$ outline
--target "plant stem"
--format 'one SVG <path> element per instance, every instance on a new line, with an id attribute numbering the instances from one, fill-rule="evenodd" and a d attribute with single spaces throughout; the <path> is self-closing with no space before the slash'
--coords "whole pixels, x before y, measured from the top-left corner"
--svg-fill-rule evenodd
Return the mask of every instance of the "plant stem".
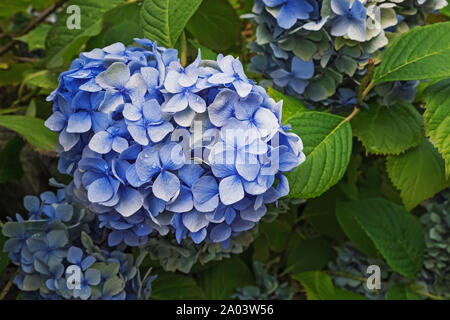
<path id="1" fill-rule="evenodd" d="M 359 111 L 360 109 L 356 106 L 355 106 L 351 114 L 350 114 L 341 122 L 346 122 L 351 120 Z"/>
<path id="2" fill-rule="evenodd" d="M 0 294 L 0 300 L 3 300 L 9 291 L 13 283 L 14 279 L 18 272 L 17 270 L 11 277 L 8 282 L 2 290 Z"/>
<path id="3" fill-rule="evenodd" d="M 56 3 L 55 3 L 48 8 L 46 9 L 33 20 L 20 32 L 16 35 L 13 37 L 17 37 L 26 34 L 30 31 L 37 27 L 40 24 L 52 13 L 58 8 L 66 2 L 66 0 L 63 0 Z M 10 41 L 0 49 L 0 56 L 4 54 L 11 49 L 13 45 L 18 41 L 14 39 Z"/>
<path id="4" fill-rule="evenodd" d="M 185 31 L 183 31 L 180 38 L 181 51 L 180 60 L 182 66 L 185 67 L 187 63 L 187 44 Z"/>

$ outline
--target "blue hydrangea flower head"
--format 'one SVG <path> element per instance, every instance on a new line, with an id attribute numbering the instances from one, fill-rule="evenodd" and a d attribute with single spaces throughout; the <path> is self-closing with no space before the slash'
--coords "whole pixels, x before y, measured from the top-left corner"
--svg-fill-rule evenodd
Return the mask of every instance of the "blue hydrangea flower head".
<path id="1" fill-rule="evenodd" d="M 182 66 L 175 49 L 166 49 L 149 40 L 135 39 L 142 47 L 126 47 L 119 43 L 80 54 L 69 70 L 61 74 L 59 87 L 47 98 L 53 102 L 53 114 L 45 123 L 50 129 L 59 133 L 60 170 L 74 177 L 70 189 L 76 198 L 97 215 L 100 227 L 109 230 L 108 242 L 112 247 L 123 243 L 132 246 L 145 245 L 154 232 L 162 236 L 172 233 L 179 242 L 189 237 L 195 243 L 220 243 L 225 247 L 229 245 L 230 238 L 254 227 L 266 212 L 266 204 L 275 202 L 290 191 L 284 173 L 292 170 L 304 160 L 301 139 L 281 124 L 281 105 L 269 97 L 264 89 L 248 79 L 239 60 L 231 56 L 218 55 L 217 61 L 202 60 L 200 52 L 195 60 L 187 66 Z M 314 72 L 313 63 L 296 58 L 292 62 L 292 73 L 279 76 L 295 90 L 301 93 Z M 299 1 L 294 7 L 306 14 L 312 10 L 309 1 Z"/>
<path id="2" fill-rule="evenodd" d="M 334 36 L 339 36 L 348 35 L 349 39 L 360 41 L 365 41 L 366 37 L 366 9 L 363 5 L 359 0 L 354 0 L 352 6 L 348 0 L 331 0 L 331 7 L 333 11 L 336 15 L 335 20 L 331 29 L 331 34 Z"/>
<path id="3" fill-rule="evenodd" d="M 144 256 L 140 256 L 134 261 L 133 257 L 120 251 L 98 245 L 105 237 L 104 231 L 99 235 L 96 226 L 98 224 L 97 215 L 84 209 L 77 203 L 72 202 L 72 197 L 70 189 L 60 188 L 56 194 L 50 191 L 42 193 L 40 198 L 29 196 L 25 198 L 25 205 L 29 213 L 28 217 L 17 216 L 17 221 L 10 220 L 3 226 L 2 231 L 7 238 L 3 248 L 12 262 L 20 268 L 14 282 L 22 292 L 23 299 L 49 299 L 53 300 L 70 299 L 92 300 L 103 299 L 147 299 L 151 291 L 151 281 L 155 278 L 150 276 L 141 277 L 139 268 Z M 47 215 L 49 207 L 56 212 L 62 206 L 71 208 L 71 215 L 69 219 L 64 215 Z M 92 237 L 88 236 L 85 231 L 89 232 Z"/>
<path id="4" fill-rule="evenodd" d="M 255 24 L 255 40 L 248 44 L 250 51 L 257 54 L 250 59 L 249 71 L 262 74 L 266 78 L 260 83 L 275 88 L 283 93 L 300 98 L 309 107 L 314 109 L 326 107 L 335 113 L 343 113 L 351 109 L 355 100 L 351 98 L 356 83 L 360 83 L 366 74 L 370 60 L 375 59 L 388 44 L 392 33 L 400 33 L 412 27 L 427 24 L 425 17 L 430 13 L 435 12 L 445 6 L 446 0 L 415 1 L 411 0 L 380 1 L 346 0 L 255 0 L 252 12 L 242 16 Z M 378 104 L 389 105 L 398 100 L 410 101 L 417 94 L 413 83 L 397 83 L 376 87 L 375 94 L 368 95 L 369 104 Z"/>

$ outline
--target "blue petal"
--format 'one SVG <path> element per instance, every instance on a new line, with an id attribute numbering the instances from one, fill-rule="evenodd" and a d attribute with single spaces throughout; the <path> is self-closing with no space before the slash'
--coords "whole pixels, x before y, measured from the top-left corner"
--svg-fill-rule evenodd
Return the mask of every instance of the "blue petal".
<path id="1" fill-rule="evenodd" d="M 241 181 L 239 177 L 235 175 L 224 178 L 220 181 L 219 188 L 219 192 L 221 201 L 226 205 L 230 205 L 239 201 L 244 198 L 244 189 Z"/>
<path id="2" fill-rule="evenodd" d="M 56 110 L 45 122 L 45 126 L 51 130 L 56 132 L 61 131 L 64 127 L 66 123 L 66 119 L 64 115 L 61 112 L 57 111 Z"/>
<path id="3" fill-rule="evenodd" d="M 109 181 L 106 177 L 96 180 L 88 186 L 87 191 L 88 189 L 88 197 L 89 201 L 96 203 L 99 202 L 104 202 L 112 198 L 114 194 L 114 190 Z"/>
<path id="4" fill-rule="evenodd" d="M 193 201 L 192 194 L 188 188 L 182 186 L 178 195 L 176 199 L 171 203 L 166 206 L 166 210 L 178 213 L 188 212 L 192 210 L 193 208 Z"/>
<path id="5" fill-rule="evenodd" d="M 191 232 L 197 232 L 207 226 L 208 226 L 209 222 L 206 218 L 206 217 L 204 213 L 200 213 L 194 210 L 193 211 L 186 213 L 185 212 L 182 216 L 182 220 L 185 227 Z"/>
<path id="6" fill-rule="evenodd" d="M 350 5 L 349 1 L 345 0 L 331 0 L 331 7 L 334 13 L 338 14 L 339 15 L 345 15 L 350 7 Z M 359 0 L 355 0 L 357 1 Z"/>
<path id="7" fill-rule="evenodd" d="M 149 142 L 146 129 L 140 124 L 135 125 L 130 123 L 127 127 L 128 131 L 133 139 L 138 143 L 141 145 L 145 146 L 149 144 Z"/>
<path id="8" fill-rule="evenodd" d="M 119 62 L 113 62 L 107 70 L 99 74 L 96 78 L 96 82 L 102 87 L 106 89 L 117 88 L 122 89 L 130 78 L 130 71 L 128 66 L 123 63 Z"/>
<path id="9" fill-rule="evenodd" d="M 210 237 L 213 242 L 221 242 L 227 240 L 231 235 L 231 228 L 227 224 L 221 223 L 212 228 L 211 232 L 210 233 Z"/>
<path id="10" fill-rule="evenodd" d="M 81 249 L 77 247 L 73 246 L 69 248 L 67 255 L 67 260 L 73 264 L 79 265 L 78 264 L 82 262 L 83 253 Z"/>
<path id="11" fill-rule="evenodd" d="M 173 125 L 169 122 L 163 122 L 162 124 L 158 125 L 150 126 L 147 130 L 148 135 L 152 141 L 152 142 L 156 143 L 162 141 L 168 134 L 174 130 L 174 129 Z"/>
<path id="12" fill-rule="evenodd" d="M 93 136 L 89 143 L 89 148 L 93 151 L 102 154 L 106 154 L 111 151 L 112 146 L 113 142 L 113 138 L 108 132 L 104 131 L 100 131 Z"/>
<path id="13" fill-rule="evenodd" d="M 175 143 L 165 144 L 160 150 L 159 153 L 162 165 L 163 168 L 169 170 L 175 170 L 179 169 L 184 165 L 185 161 L 185 156 L 183 148 L 179 144 Z"/>
<path id="14" fill-rule="evenodd" d="M 308 61 L 305 61 L 297 57 L 294 57 L 292 61 L 292 70 L 297 78 L 304 79 L 309 79 L 313 76 L 314 72 L 314 63 L 312 60 Z"/>
<path id="15" fill-rule="evenodd" d="M 186 164 L 178 171 L 178 175 L 180 178 L 187 186 L 192 187 L 195 182 L 198 181 L 201 176 L 205 171 L 200 165 L 196 164 Z"/>
<path id="16" fill-rule="evenodd" d="M 136 171 L 139 177 L 143 181 L 147 181 L 151 179 L 154 175 L 161 171 L 161 167 L 158 150 L 154 148 L 150 147 L 143 150 L 138 156 L 136 162 Z"/>
<path id="17" fill-rule="evenodd" d="M 125 138 L 121 137 L 115 137 L 113 140 L 112 145 L 112 149 L 118 153 L 120 153 L 129 147 L 128 142 Z"/>
<path id="18" fill-rule="evenodd" d="M 192 188 L 192 192 L 194 197 L 200 204 L 204 203 L 208 201 L 213 197 L 217 195 L 219 190 L 217 182 L 215 178 L 211 176 L 204 176 L 200 178 L 193 184 Z"/>
<path id="19" fill-rule="evenodd" d="M 177 93 L 166 103 L 162 105 L 161 109 L 165 112 L 178 112 L 182 111 L 188 107 L 188 100 L 187 96 L 183 93 Z"/>
<path id="20" fill-rule="evenodd" d="M 40 206 L 40 199 L 35 196 L 25 196 L 24 199 L 24 206 L 27 211 L 32 212 L 39 210 Z"/>
<path id="21" fill-rule="evenodd" d="M 120 188 L 120 200 L 118 204 L 114 207 L 122 216 L 126 217 L 130 216 L 136 212 L 142 207 L 143 203 L 143 197 L 141 193 L 132 188 L 126 187 Z"/>
<path id="22" fill-rule="evenodd" d="M 121 231 L 114 231 L 110 233 L 108 237 L 108 245 L 111 247 L 116 246 L 122 242 L 123 240 L 123 232 Z"/>
<path id="23" fill-rule="evenodd" d="M 167 202 L 171 200 L 178 192 L 180 188 L 180 182 L 177 176 L 170 172 L 166 171 L 162 171 L 158 176 L 155 181 L 152 188 L 153 194 L 157 197 Z"/>
<path id="24" fill-rule="evenodd" d="M 234 91 L 227 89 L 222 89 L 217 95 L 212 103 L 208 107 L 208 112 L 211 123 L 218 127 L 220 127 L 226 124 L 229 118 L 233 117 L 234 111 L 234 103 L 239 99 L 238 95 Z"/>
<path id="25" fill-rule="evenodd" d="M 194 243 L 198 244 L 200 243 L 206 238 L 207 232 L 206 228 L 204 228 L 197 232 L 192 232 L 190 233 L 190 237 L 191 237 Z"/>

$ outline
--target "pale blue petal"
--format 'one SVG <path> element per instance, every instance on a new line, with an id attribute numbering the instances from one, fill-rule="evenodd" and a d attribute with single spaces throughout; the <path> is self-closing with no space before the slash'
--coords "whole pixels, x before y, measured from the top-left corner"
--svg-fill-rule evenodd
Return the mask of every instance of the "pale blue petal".
<path id="1" fill-rule="evenodd" d="M 119 203 L 114 207 L 122 216 L 126 217 L 130 216 L 136 212 L 142 207 L 144 199 L 140 192 L 132 188 L 125 187 L 121 189 L 120 194 L 120 199 Z"/>
<path id="2" fill-rule="evenodd" d="M 170 172 L 162 171 L 158 176 L 155 181 L 152 188 L 153 194 L 157 197 L 167 202 L 171 200 L 179 191 L 180 187 L 180 182 L 177 176 Z"/>
<path id="3" fill-rule="evenodd" d="M 112 198 L 114 194 L 114 190 L 109 181 L 107 178 L 103 178 L 96 180 L 87 187 L 88 193 L 88 197 L 89 201 L 96 203 L 99 202 L 104 202 Z"/>
<path id="4" fill-rule="evenodd" d="M 182 214 L 182 221 L 185 227 L 191 232 L 197 232 L 207 226 L 208 226 L 209 222 L 206 218 L 205 214 L 204 213 L 200 213 L 194 210 L 193 211 L 186 213 Z"/>
<path id="5" fill-rule="evenodd" d="M 113 142 L 113 138 L 108 132 L 104 131 L 100 131 L 93 136 L 89 143 L 89 148 L 93 151 L 101 154 L 105 154 L 111 151 L 112 146 Z"/>
<path id="6" fill-rule="evenodd" d="M 106 89 L 116 88 L 120 89 L 123 88 L 128 81 L 130 77 L 130 71 L 128 66 L 121 62 L 114 62 L 109 66 L 107 70 L 99 74 L 96 78 L 96 82 L 102 87 Z"/>
<path id="7" fill-rule="evenodd" d="M 235 175 L 224 178 L 220 181 L 219 186 L 219 192 L 222 203 L 226 205 L 230 205 L 239 201 L 244 198 L 244 189 L 241 181 L 239 177 Z"/>
<path id="8" fill-rule="evenodd" d="M 210 237 L 213 242 L 221 242 L 227 240 L 231 235 L 231 228 L 227 224 L 223 223 L 217 225 L 212 228 L 210 233 Z"/>

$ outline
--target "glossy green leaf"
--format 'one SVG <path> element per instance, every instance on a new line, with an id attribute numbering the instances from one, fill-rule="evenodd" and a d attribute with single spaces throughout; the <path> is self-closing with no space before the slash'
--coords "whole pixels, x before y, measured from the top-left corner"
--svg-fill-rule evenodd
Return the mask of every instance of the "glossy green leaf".
<path id="1" fill-rule="evenodd" d="M 267 90 L 267 92 L 271 98 L 272 98 L 277 102 L 282 101 L 283 105 L 282 106 L 282 120 L 283 124 L 288 124 L 290 119 L 296 115 L 306 111 L 309 111 L 303 103 L 298 99 L 294 97 L 287 95 L 283 94 L 280 92 L 270 87 Z"/>
<path id="2" fill-rule="evenodd" d="M 410 287 L 412 286 L 405 284 L 393 284 L 389 289 L 386 295 L 387 300 L 423 300 L 423 298 Z"/>
<path id="3" fill-rule="evenodd" d="M 190 32 L 199 43 L 215 51 L 220 52 L 226 51 L 241 41 L 240 34 L 240 25 L 241 23 L 236 12 L 227 0 L 204 0 L 198 9 L 186 25 L 186 29 Z"/>
<path id="4" fill-rule="evenodd" d="M 294 275 L 292 278 L 300 282 L 303 286 L 305 288 L 308 300 L 367 300 L 367 298 L 361 295 L 351 292 L 334 287 L 331 278 L 326 273 L 318 271 L 312 271 L 308 272 L 305 272 Z"/>
<path id="5" fill-rule="evenodd" d="M 361 110 L 351 121 L 353 132 L 362 143 L 367 152 L 378 154 L 399 154 L 410 148 L 418 145 L 422 140 L 424 136 L 423 129 L 423 120 L 421 114 L 416 110 L 414 106 L 408 103 L 398 103 L 392 107 L 382 106 L 372 106 L 367 110 Z"/>
<path id="6" fill-rule="evenodd" d="M 166 299 L 175 300 L 190 300 L 205 299 L 204 293 L 192 277 L 187 276 L 173 273 L 163 273 L 158 275 L 158 276 L 152 283 L 152 292 L 151 299 L 162 300 L 168 300 Z"/>
<path id="7" fill-rule="evenodd" d="M 395 271 L 409 278 L 414 279 L 419 271 L 422 267 L 424 251 L 424 237 L 420 221 L 401 206 L 381 198 L 379 199 L 370 199 L 341 203 L 341 209 L 352 214 L 390 266 Z"/>
<path id="8" fill-rule="evenodd" d="M 333 186 L 343 177 L 350 159 L 352 144 L 352 134 L 349 122 L 344 120 L 341 116 L 312 111 L 302 113 L 291 118 L 289 122 L 292 126 L 292 131 L 299 135 L 302 139 L 306 160 L 293 171 L 288 174 L 288 178 L 290 183 L 290 196 L 298 198 L 313 198 L 319 196 Z"/>
<path id="9" fill-rule="evenodd" d="M 295 274 L 308 271 L 319 270 L 326 266 L 333 253 L 332 245 L 329 241 L 323 238 L 317 238 L 309 240 L 297 239 L 288 252 L 286 271 Z"/>
<path id="10" fill-rule="evenodd" d="M 251 284 L 254 282 L 252 274 L 246 264 L 237 256 L 232 256 L 232 258 L 223 260 L 217 265 L 206 270 L 199 275 L 199 283 L 205 293 L 207 299 L 217 300 L 218 299 L 230 299 L 230 297 L 234 292 L 236 288 L 243 287 Z"/>
<path id="11" fill-rule="evenodd" d="M 337 202 L 336 207 L 336 213 L 337 219 L 343 230 L 347 236 L 351 241 L 359 250 L 365 254 L 370 257 L 379 257 L 379 254 L 374 244 L 365 231 L 361 226 L 356 219 L 354 210 L 349 210 L 347 206 L 348 202 Z"/>
<path id="12" fill-rule="evenodd" d="M 450 76 L 450 22 L 443 22 L 414 28 L 393 40 L 383 53 L 381 59 L 381 64 L 375 68 L 373 79 L 374 83 L 380 83 L 389 81 L 404 80 L 417 80 Z"/>
<path id="13" fill-rule="evenodd" d="M 36 49 L 44 49 L 45 47 L 45 40 L 48 33 L 51 28 L 51 25 L 47 24 L 42 24 L 32 30 L 28 33 L 20 37 L 16 38 L 16 40 L 19 40 L 28 44 L 28 48 L 30 52 Z"/>
<path id="14" fill-rule="evenodd" d="M 67 26 L 67 20 L 74 13 L 68 14 L 65 9 L 59 14 L 57 22 L 52 27 L 48 33 L 46 38 L 45 45 L 49 59 L 47 65 L 50 68 L 56 68 L 61 67 L 71 61 L 81 50 L 83 46 L 90 38 L 99 34 L 102 30 L 102 17 L 107 11 L 126 1 L 124 0 L 111 0 L 107 1 L 85 0 L 69 0 L 66 6 L 75 5 L 79 7 L 80 11 L 80 28 L 69 29 Z"/>
<path id="15" fill-rule="evenodd" d="M 400 195 L 407 210 L 410 210 L 417 206 L 422 201 L 430 198 L 440 191 L 446 188 L 449 184 L 445 176 L 445 163 L 441 156 L 431 143 L 425 138 L 422 143 L 418 146 L 409 150 L 405 153 L 398 156 L 388 156 L 386 164 L 388 175 L 395 187 L 400 190 Z"/>
<path id="16" fill-rule="evenodd" d="M 426 110 L 424 114 L 425 124 L 425 130 L 430 139 L 443 157 L 445 161 L 446 178 L 450 178 L 450 80 L 443 80 L 427 88 L 424 92 L 423 96 L 426 103 Z"/>
<path id="17" fill-rule="evenodd" d="M 56 144 L 57 140 L 57 134 L 51 131 L 44 126 L 44 122 L 42 119 L 16 115 L 2 115 L 0 118 L 0 125 L 16 132 L 26 140 L 30 143 L 30 144 L 36 151 L 43 152 L 48 152 L 50 153 L 55 151 Z"/>
<path id="18" fill-rule="evenodd" d="M 335 239 L 344 240 L 346 237 L 336 218 L 336 203 L 341 197 L 336 188 L 333 188 L 328 191 L 319 197 L 308 201 L 302 214 L 305 219 L 318 230 L 321 234 Z"/>
<path id="19" fill-rule="evenodd" d="M 182 1 L 174 0 L 145 0 L 141 9 L 141 25 L 145 37 L 153 41 L 156 41 L 159 45 L 167 47 L 173 47 L 177 41 L 186 24 L 201 4 L 202 0 L 186 0 Z"/>

